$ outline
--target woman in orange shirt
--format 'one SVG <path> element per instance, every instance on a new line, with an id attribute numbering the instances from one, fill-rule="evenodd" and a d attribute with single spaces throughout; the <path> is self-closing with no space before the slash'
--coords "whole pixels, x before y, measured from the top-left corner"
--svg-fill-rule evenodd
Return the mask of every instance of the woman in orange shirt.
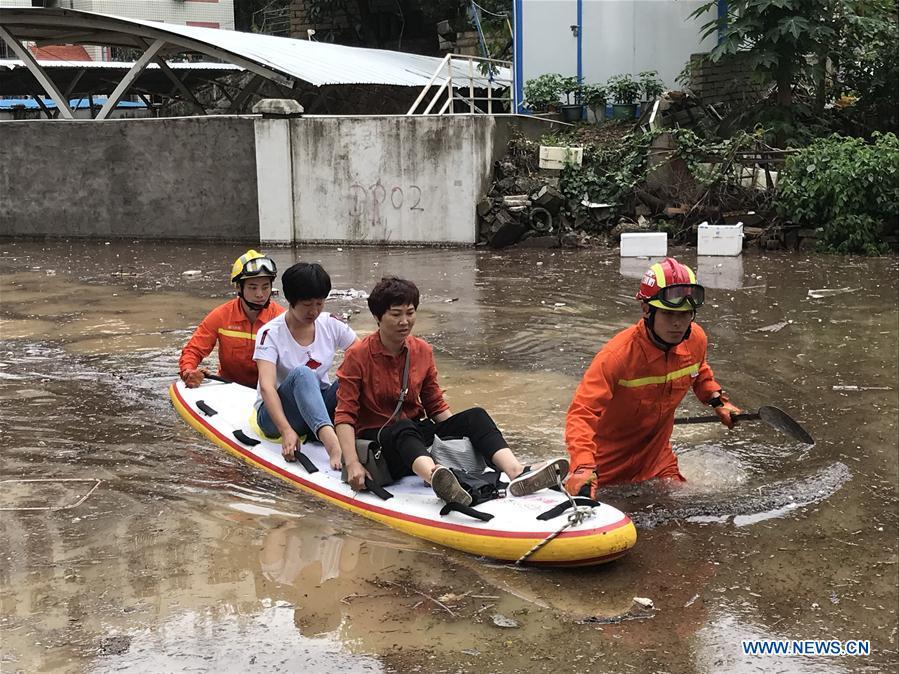
<path id="1" fill-rule="evenodd" d="M 429 483 L 441 499 L 468 507 L 472 498 L 461 486 L 452 471 L 435 463 L 428 450 L 434 438 L 466 437 L 485 460 L 512 479 L 507 491 L 514 496 L 522 496 L 556 484 L 556 475 L 565 476 L 569 463 L 564 459 L 557 459 L 533 468 L 524 466 L 517 459 L 489 414 L 481 408 L 472 408 L 456 414 L 451 413 L 437 380 L 437 371 L 431 346 L 425 341 L 411 335 L 419 302 L 419 289 L 410 281 L 391 277 L 381 279 L 368 298 L 369 307 L 378 323 L 378 330 L 348 349 L 337 373 L 339 384 L 335 422 L 349 484 L 356 490 L 363 490 L 366 474 L 355 450 L 355 437 L 377 441 L 385 453 L 390 474 L 395 478 L 416 474 Z M 400 405 L 403 374 L 408 357 L 409 362 L 407 389 Z"/>

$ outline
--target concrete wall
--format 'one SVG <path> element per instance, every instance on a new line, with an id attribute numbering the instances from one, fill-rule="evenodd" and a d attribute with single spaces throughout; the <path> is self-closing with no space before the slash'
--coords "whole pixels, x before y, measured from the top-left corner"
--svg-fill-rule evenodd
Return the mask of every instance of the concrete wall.
<path id="1" fill-rule="evenodd" d="M 95 121 L 0 121 L 0 235 L 127 237 L 132 238 L 254 239 L 259 235 L 253 125 L 252 117 L 212 117 Z"/>
<path id="2" fill-rule="evenodd" d="M 477 235 L 475 205 L 485 191 L 492 172 L 496 119 L 488 116 L 460 116 L 428 117 L 379 116 L 375 117 L 309 117 L 287 120 L 260 120 L 257 124 L 257 172 L 260 177 L 260 238 L 264 241 L 350 241 L 366 243 L 439 243 L 474 244 Z M 285 132 L 276 130 L 278 125 L 289 125 L 290 153 L 284 151 Z M 283 192 L 284 175 L 292 175 L 292 199 Z M 285 225 L 285 214 L 293 213 L 292 233 Z"/>

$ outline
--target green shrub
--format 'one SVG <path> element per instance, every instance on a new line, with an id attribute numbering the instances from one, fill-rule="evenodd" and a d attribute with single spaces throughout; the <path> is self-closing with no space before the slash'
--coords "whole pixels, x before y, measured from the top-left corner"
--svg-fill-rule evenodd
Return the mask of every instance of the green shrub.
<path id="1" fill-rule="evenodd" d="M 777 208 L 781 215 L 791 222 L 809 227 L 822 228 L 821 246 L 824 250 L 841 253 L 881 254 L 888 249 L 883 237 L 895 230 L 899 203 L 899 140 L 893 133 L 883 134 L 874 133 L 872 144 L 858 138 L 845 138 L 837 135 L 817 140 L 787 160 L 778 182 Z"/>
<path id="2" fill-rule="evenodd" d="M 526 81 L 524 87 L 524 95 L 526 104 L 532 109 L 536 111 L 546 111 L 549 106 L 558 104 L 562 93 L 563 79 L 560 74 L 548 73 Z"/>

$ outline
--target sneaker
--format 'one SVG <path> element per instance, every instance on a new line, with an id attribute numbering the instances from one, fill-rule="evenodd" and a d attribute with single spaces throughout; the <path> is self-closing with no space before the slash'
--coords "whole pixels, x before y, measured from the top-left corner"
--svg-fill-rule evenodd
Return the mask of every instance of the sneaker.
<path id="1" fill-rule="evenodd" d="M 438 466 L 433 473 L 431 477 L 431 486 L 436 495 L 447 503 L 456 503 L 463 506 L 469 506 L 472 502 L 472 497 L 461 485 L 456 477 L 451 470 L 443 466 Z"/>
<path id="2" fill-rule="evenodd" d="M 569 463 L 567 459 L 556 459 L 546 463 L 541 467 L 534 469 L 530 466 L 526 466 L 521 474 L 510 482 L 507 492 L 516 497 L 528 495 L 543 489 L 557 485 L 557 474 L 562 480 L 567 475 L 569 468 Z"/>

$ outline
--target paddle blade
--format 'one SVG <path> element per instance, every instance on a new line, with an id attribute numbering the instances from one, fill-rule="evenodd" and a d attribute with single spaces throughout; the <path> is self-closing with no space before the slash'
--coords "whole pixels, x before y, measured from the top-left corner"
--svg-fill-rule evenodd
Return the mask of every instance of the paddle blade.
<path id="1" fill-rule="evenodd" d="M 758 412 L 759 418 L 770 426 L 803 443 L 811 445 L 816 443 L 811 435 L 784 411 L 776 407 L 770 406 L 761 406 Z"/>

